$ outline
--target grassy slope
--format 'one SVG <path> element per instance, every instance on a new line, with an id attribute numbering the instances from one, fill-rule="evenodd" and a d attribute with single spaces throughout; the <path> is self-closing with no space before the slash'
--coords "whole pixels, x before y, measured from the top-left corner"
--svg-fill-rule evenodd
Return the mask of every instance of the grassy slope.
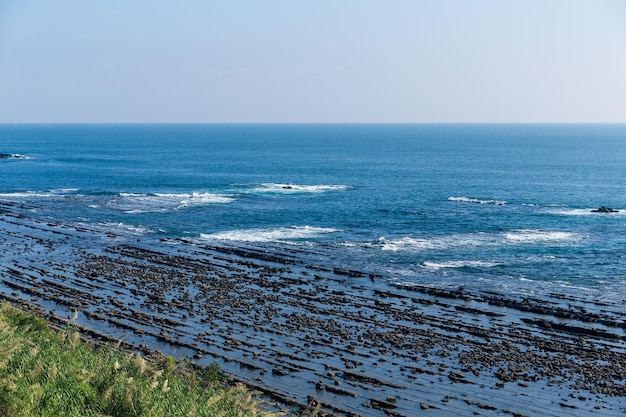
<path id="1" fill-rule="evenodd" d="M 106 345 L 95 349 L 80 340 L 79 334 L 69 329 L 53 333 L 43 320 L 24 313 L 3 303 L 0 307 L 0 416 L 61 416 L 65 417 L 106 416 L 222 416 L 227 417 L 270 416 L 261 409 L 244 386 L 227 387 L 222 383 L 223 377 L 218 367 L 210 367 L 200 372 L 176 366 L 171 358 L 163 357 L 158 362 L 148 362 L 136 354 L 125 354 L 112 346 Z"/>

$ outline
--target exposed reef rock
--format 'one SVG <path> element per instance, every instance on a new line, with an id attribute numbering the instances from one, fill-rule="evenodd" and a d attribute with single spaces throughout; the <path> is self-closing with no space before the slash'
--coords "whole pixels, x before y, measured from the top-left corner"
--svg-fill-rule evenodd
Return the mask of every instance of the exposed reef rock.
<path id="1" fill-rule="evenodd" d="M 0 159 L 4 159 L 19 158 L 19 159 L 24 158 L 24 156 L 19 154 L 14 154 L 0 153 Z"/>
<path id="2" fill-rule="evenodd" d="M 594 299 L 567 293 L 517 294 L 500 289 L 434 285 L 391 281 L 392 277 L 330 264 L 305 246 L 276 245 L 271 248 L 221 242 L 211 245 L 191 240 L 154 240 L 149 237 L 127 241 L 122 236 L 78 225 L 38 221 L 30 216 L 31 206 L 0 201 L 0 297 L 46 318 L 60 328 L 69 324 L 95 343 L 120 341 L 125 348 L 147 355 L 157 351 L 179 358 L 193 358 L 193 366 L 204 367 L 216 361 L 233 382 L 244 382 L 281 410 L 320 408 L 319 417 L 410 417 L 421 411 L 433 416 L 452 415 L 585 417 L 589 415 L 620 415 L 626 408 L 626 316 L 622 299 Z"/>
<path id="3" fill-rule="evenodd" d="M 604 206 L 602 206 L 597 209 L 590 210 L 592 211 L 590 212 L 597 213 L 616 213 L 620 211 Z"/>

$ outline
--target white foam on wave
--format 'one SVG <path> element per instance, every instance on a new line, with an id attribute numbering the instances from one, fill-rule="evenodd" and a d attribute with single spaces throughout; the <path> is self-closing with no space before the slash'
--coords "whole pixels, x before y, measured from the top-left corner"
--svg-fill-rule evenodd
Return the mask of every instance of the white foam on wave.
<path id="1" fill-rule="evenodd" d="M 77 192 L 80 190 L 77 188 L 59 188 L 61 189 L 56 189 L 50 190 L 51 193 L 58 194 L 72 194 Z"/>
<path id="2" fill-rule="evenodd" d="M 585 237 L 577 233 L 561 231 L 548 231 L 532 229 L 521 229 L 503 233 L 494 234 L 484 233 L 472 233 L 426 238 L 419 238 L 407 236 L 395 239 L 379 238 L 380 250 L 396 252 L 400 251 L 411 252 L 421 252 L 431 250 L 445 250 L 459 248 L 494 247 L 506 245 L 535 244 L 560 244 L 575 243 L 580 241 Z"/>
<path id="3" fill-rule="evenodd" d="M 559 280 L 551 282 L 559 287 L 571 289 L 578 291 L 592 292 L 596 292 L 598 290 L 593 288 L 592 288 L 574 284 L 570 282 Z"/>
<path id="4" fill-rule="evenodd" d="M 32 199 L 36 198 L 41 199 L 56 199 L 63 198 L 71 196 L 82 196 L 77 193 L 81 190 L 77 188 L 60 188 L 58 189 L 54 189 L 42 191 L 35 191 L 33 190 L 17 192 L 0 193 L 0 198 L 15 199 Z"/>
<path id="5" fill-rule="evenodd" d="M 579 241 L 583 238 L 580 234 L 571 232 L 559 231 L 547 231 L 535 229 L 519 229 L 504 234 L 505 238 L 509 241 L 517 243 L 530 243 L 553 242 L 572 242 Z"/>
<path id="6" fill-rule="evenodd" d="M 151 213 L 156 213 L 207 205 L 229 203 L 235 201 L 235 197 L 231 195 L 205 192 L 194 192 L 190 193 L 122 193 L 104 196 L 104 200 L 99 200 L 103 197 L 88 195 L 87 197 L 90 208 L 99 208 L 105 206 L 111 209 L 118 210 L 128 214 Z M 64 198 L 81 198 L 85 197 L 78 188 L 61 188 L 44 191 L 31 191 L 0 193 L 0 198 L 11 200 L 45 199 L 54 200 Z"/>
<path id="7" fill-rule="evenodd" d="M 137 193 L 120 193 L 121 201 L 115 198 L 107 203 L 110 207 L 119 209 L 128 214 L 134 214 L 156 212 L 163 212 L 187 208 L 187 207 L 208 205 L 212 204 L 229 203 L 236 199 L 232 196 L 220 194 L 194 192 L 192 193 L 157 193 L 153 194 Z"/>
<path id="8" fill-rule="evenodd" d="M 434 270 L 444 269 L 467 268 L 467 267 L 474 268 L 487 268 L 494 267 L 500 265 L 500 264 L 496 262 L 473 260 L 462 260 L 460 261 L 434 262 L 427 261 L 423 262 L 423 266 L 429 269 Z"/>
<path id="9" fill-rule="evenodd" d="M 452 201 L 470 203 L 483 204 L 500 205 L 504 205 L 508 203 L 506 201 L 489 199 L 481 199 L 469 197 L 454 197 L 452 196 L 447 198 L 449 199 L 447 200 Z"/>
<path id="10" fill-rule="evenodd" d="M 100 225 L 108 229 L 112 229 L 118 232 L 122 232 L 129 233 L 133 235 L 143 235 L 151 233 L 155 233 L 154 231 L 146 227 L 127 224 L 122 222 L 108 222 L 104 223 L 100 223 Z"/>
<path id="11" fill-rule="evenodd" d="M 340 191 L 350 189 L 351 187 L 347 185 L 302 185 L 287 183 L 262 183 L 251 189 L 251 192 L 260 193 L 281 193 L 285 194 L 306 193 L 320 193 L 332 191 Z"/>
<path id="12" fill-rule="evenodd" d="M 209 234 L 201 234 L 200 238 L 204 240 L 219 240 L 262 243 L 263 242 L 278 242 L 289 243 L 293 241 L 298 241 L 320 237 L 326 234 L 337 232 L 336 229 L 307 226 L 293 226 L 291 227 L 264 228 L 236 230 Z"/>
<path id="13" fill-rule="evenodd" d="M 0 198 L 15 199 L 19 199 L 40 198 L 45 198 L 60 197 L 59 193 L 55 193 L 50 191 L 41 192 L 37 191 L 27 191 L 25 192 L 18 192 L 4 193 L 0 193 Z"/>
<path id="14" fill-rule="evenodd" d="M 389 240 L 383 237 L 379 238 L 379 242 L 383 251 L 390 251 L 394 252 L 401 251 L 420 251 L 424 250 L 442 248 L 437 239 L 424 239 L 420 238 L 404 237 L 397 239 L 393 239 Z"/>
<path id="15" fill-rule="evenodd" d="M 179 208 L 190 206 L 203 205 L 210 204 L 229 203 L 234 201 L 235 199 L 233 196 L 222 194 L 204 193 L 194 192 L 190 195 L 186 195 L 181 202 L 181 206 Z"/>
<path id="16" fill-rule="evenodd" d="M 584 208 L 580 209 L 564 208 L 552 208 L 545 211 L 548 214 L 566 216 L 591 216 L 589 215 L 598 216 L 616 216 L 614 215 L 622 216 L 626 215 L 626 211 L 618 209 L 618 212 L 614 213 L 595 213 L 591 210 L 597 210 L 597 206 L 596 208 Z"/>
<path id="17" fill-rule="evenodd" d="M 443 250 L 458 247 L 473 247 L 478 246 L 493 245 L 497 244 L 495 236 L 483 233 L 472 233 L 468 234 L 462 234 L 429 238 L 424 238 L 404 237 L 396 239 L 387 239 L 383 237 L 379 238 L 379 243 L 383 251 L 400 251 L 419 252 L 427 250 Z"/>

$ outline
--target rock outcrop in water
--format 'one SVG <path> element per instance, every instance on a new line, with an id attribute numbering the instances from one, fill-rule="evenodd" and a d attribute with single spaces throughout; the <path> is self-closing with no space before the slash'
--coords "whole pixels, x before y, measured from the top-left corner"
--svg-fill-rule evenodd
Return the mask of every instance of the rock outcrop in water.
<path id="1" fill-rule="evenodd" d="M 20 158 L 23 158 L 23 156 L 19 154 L 14 154 L 0 153 L 0 159 Z"/>
<path id="2" fill-rule="evenodd" d="M 592 211 L 590 212 L 597 213 L 615 213 L 619 212 L 619 211 L 606 206 L 602 206 L 597 209 L 590 210 Z"/>

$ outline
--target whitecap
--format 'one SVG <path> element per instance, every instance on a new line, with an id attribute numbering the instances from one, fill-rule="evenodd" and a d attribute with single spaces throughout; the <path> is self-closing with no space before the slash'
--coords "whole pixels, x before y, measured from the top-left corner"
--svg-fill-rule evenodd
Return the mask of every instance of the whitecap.
<path id="1" fill-rule="evenodd" d="M 201 205 L 221 203 L 229 203 L 234 201 L 235 199 L 233 196 L 221 194 L 205 193 L 194 192 L 190 195 L 186 195 L 184 199 L 181 202 L 180 208 L 188 206 Z M 158 193 L 157 196 L 161 196 Z"/>
<path id="2" fill-rule="evenodd" d="M 71 196 L 79 196 L 81 195 L 76 193 L 80 190 L 77 188 L 61 188 L 59 189 L 55 189 L 43 191 L 36 191 L 30 190 L 28 191 L 18 192 L 0 193 L 0 198 L 17 199 L 31 199 L 35 198 L 44 199 L 56 199 L 63 198 Z"/>
<path id="3" fill-rule="evenodd" d="M 296 240 L 297 241 L 321 237 L 326 234 L 337 232 L 338 230 L 330 228 L 326 228 L 307 226 L 293 226 L 291 227 L 264 228 L 235 230 L 210 234 L 201 234 L 200 238 L 204 240 L 219 240 L 249 242 L 288 242 Z"/>
<path id="4" fill-rule="evenodd" d="M 387 239 L 384 237 L 379 238 L 379 242 L 382 250 L 389 251 L 400 251 L 419 252 L 427 250 L 442 250 L 459 247 L 473 247 L 497 244 L 497 237 L 493 235 L 482 233 L 471 233 L 467 234 L 461 234 L 446 236 L 441 236 L 429 238 L 417 238 L 408 236 L 395 239 Z"/>
<path id="5" fill-rule="evenodd" d="M 577 242 L 583 239 L 583 235 L 574 232 L 537 230 L 533 229 L 521 229 L 503 233 L 492 234 L 480 232 L 423 238 L 408 236 L 392 239 L 381 237 L 378 241 L 381 250 L 396 252 L 403 251 L 416 253 L 431 250 L 444 250 L 462 248 L 497 247 L 505 245 L 534 244 L 557 244 Z"/>
<path id="6" fill-rule="evenodd" d="M 452 196 L 447 198 L 449 199 L 447 200 L 452 201 L 469 203 L 484 204 L 499 205 L 503 205 L 507 204 L 507 202 L 502 200 L 486 199 L 481 199 L 469 197 L 454 197 Z"/>
<path id="7" fill-rule="evenodd" d="M 588 292 L 593 292 L 597 291 L 596 289 L 588 287 L 573 284 L 573 283 L 565 281 L 559 280 L 557 280 L 552 283 L 560 287 L 565 288 L 583 291 Z"/>
<path id="8" fill-rule="evenodd" d="M 221 194 L 194 192 L 190 194 L 186 193 L 120 193 L 121 200 L 117 199 L 110 200 L 107 204 L 112 208 L 121 210 L 128 214 L 151 213 L 155 213 L 164 212 L 198 206 L 225 203 L 229 203 L 235 200 L 233 196 Z"/>
<path id="9" fill-rule="evenodd" d="M 59 195 L 51 192 L 29 191 L 25 192 L 18 192 L 4 193 L 0 193 L 0 197 L 12 199 L 13 198 L 19 199 L 38 198 L 44 198 L 59 197 Z"/>
<path id="10" fill-rule="evenodd" d="M 340 191 L 350 189 L 351 187 L 347 185 L 327 185 L 323 184 L 319 185 L 301 185 L 289 183 L 261 183 L 249 190 L 254 193 L 281 193 L 285 194 L 306 193 L 320 193 L 332 191 Z"/>
<path id="11" fill-rule="evenodd" d="M 535 229 L 519 229 L 504 234 L 506 240 L 511 242 L 518 243 L 564 242 L 580 241 L 582 237 L 579 233 L 560 231 L 547 231 Z"/>
<path id="12" fill-rule="evenodd" d="M 79 189 L 77 188 L 62 188 L 58 189 L 54 189 L 50 190 L 51 193 L 58 194 L 64 194 L 75 193 L 79 191 Z"/>
<path id="13" fill-rule="evenodd" d="M 162 209 L 158 210 L 154 209 L 132 209 L 130 210 L 124 210 L 123 212 L 126 214 L 133 214 L 152 213 L 156 213 L 169 211 L 166 209 Z"/>
<path id="14" fill-rule="evenodd" d="M 382 250 L 395 252 L 400 251 L 412 251 L 412 252 L 432 249 L 443 248 L 440 241 L 439 243 L 436 239 L 428 239 L 408 237 L 404 237 L 396 239 L 387 239 L 383 237 L 378 239 Z"/>
<path id="15" fill-rule="evenodd" d="M 595 213 L 591 210 L 597 210 L 597 207 L 594 208 L 580 208 L 576 209 L 570 208 L 561 208 L 551 209 L 545 210 L 545 213 L 554 215 L 569 216 L 591 216 L 589 215 L 598 216 L 602 216 L 606 214 L 602 213 Z M 619 215 L 626 215 L 626 211 L 620 210 L 615 213 L 610 213 L 609 212 L 610 216 Z"/>
<path id="16" fill-rule="evenodd" d="M 494 267 L 500 265 L 500 264 L 496 262 L 473 260 L 462 260 L 460 261 L 434 262 L 427 261 L 423 262 L 423 266 L 429 269 L 435 270 L 444 269 L 467 268 L 465 267 L 476 268 L 487 268 Z"/>
<path id="17" fill-rule="evenodd" d="M 99 225 L 104 227 L 110 230 L 114 230 L 117 232 L 122 232 L 129 233 L 133 235 L 144 235 L 150 233 L 154 233 L 154 231 L 146 227 L 127 224 L 122 222 L 107 222 L 105 223 L 99 223 Z"/>

